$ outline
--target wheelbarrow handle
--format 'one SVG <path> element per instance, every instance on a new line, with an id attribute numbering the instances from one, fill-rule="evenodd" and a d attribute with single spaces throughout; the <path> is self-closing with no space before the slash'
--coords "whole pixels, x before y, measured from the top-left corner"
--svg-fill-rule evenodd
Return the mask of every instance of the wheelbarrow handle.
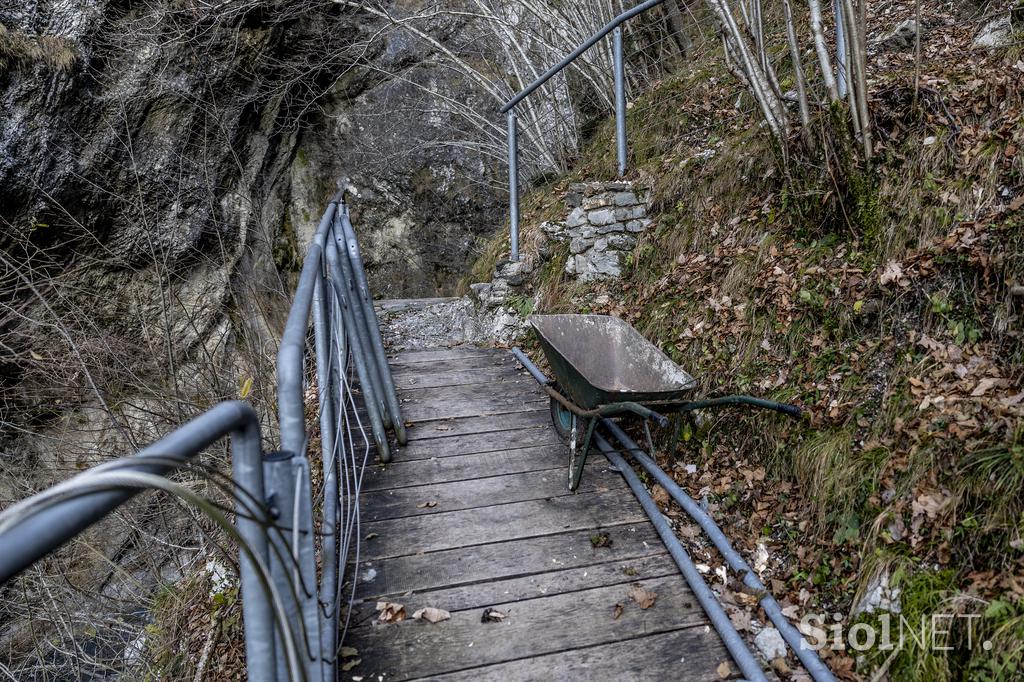
<path id="1" fill-rule="evenodd" d="M 778 404 L 777 411 L 781 412 L 795 419 L 801 419 L 803 415 L 803 411 L 798 406 L 790 404 Z"/>
<path id="2" fill-rule="evenodd" d="M 745 395 L 733 395 L 706 399 L 683 404 L 676 408 L 676 412 L 682 413 L 694 410 L 720 407 L 734 405 L 744 405 L 776 411 L 797 419 L 801 418 L 803 413 L 801 409 L 794 405 L 777 402 Z"/>
<path id="3" fill-rule="evenodd" d="M 663 428 L 667 428 L 670 426 L 670 422 L 669 418 L 659 413 L 649 409 L 649 414 L 647 418 L 655 422 L 659 427 Z"/>
<path id="4" fill-rule="evenodd" d="M 626 412 L 631 412 L 645 419 L 653 421 L 663 428 L 667 428 L 670 423 L 668 418 L 653 410 L 641 404 L 634 402 L 623 402 L 603 405 L 590 412 L 596 416 L 602 416 L 604 417 L 617 415 Z"/>

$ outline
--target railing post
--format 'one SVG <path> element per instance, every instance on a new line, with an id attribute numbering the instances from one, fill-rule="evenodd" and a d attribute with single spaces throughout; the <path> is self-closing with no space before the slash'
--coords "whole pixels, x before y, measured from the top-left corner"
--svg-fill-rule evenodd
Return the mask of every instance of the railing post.
<path id="1" fill-rule="evenodd" d="M 234 432 L 231 439 L 233 478 L 236 489 L 236 524 L 239 534 L 250 547 L 256 559 L 270 569 L 268 542 L 263 525 L 262 510 L 255 515 L 249 508 L 254 504 L 262 505 L 266 502 L 260 429 L 254 414 L 242 428 Z M 239 551 L 240 594 L 242 605 L 248 677 L 251 682 L 262 682 L 274 679 L 278 651 L 275 639 L 276 628 L 270 595 L 261 580 L 253 560 L 245 551 Z"/>
<path id="2" fill-rule="evenodd" d="M 365 404 L 371 425 L 380 460 L 385 463 L 391 461 L 390 449 L 381 413 L 381 403 L 377 397 L 376 384 L 376 367 L 368 361 L 369 356 L 366 351 L 365 330 L 361 330 L 356 317 L 355 302 L 351 300 L 346 275 L 342 266 L 343 259 L 333 236 L 327 242 L 326 253 L 331 282 L 342 310 L 344 323 L 349 331 L 347 337 L 351 345 L 351 350 Z"/>
<path id="3" fill-rule="evenodd" d="M 289 622 L 280 625 L 291 629 L 299 658 L 309 682 L 322 679 L 319 607 L 316 591 L 316 575 L 307 459 L 292 452 L 281 451 L 267 456 L 264 462 L 264 478 L 275 526 L 271 532 L 271 552 L 270 563 L 272 580 L 283 601 Z M 287 655 L 277 655 L 277 680 L 291 679 Z M 277 640 L 278 653 L 284 652 L 284 641 L 279 633 Z"/>
<path id="4" fill-rule="evenodd" d="M 616 133 L 618 168 L 618 177 L 622 177 L 626 174 L 627 160 L 626 111 L 623 35 L 621 27 L 615 27 L 613 34 L 615 107 L 616 113 Z"/>
<path id="5" fill-rule="evenodd" d="M 325 261 L 317 275 L 313 303 L 313 310 L 317 383 L 317 401 L 319 412 L 324 493 L 321 530 L 322 538 L 321 583 L 319 593 L 321 620 L 321 646 L 324 657 L 324 679 L 335 680 L 334 653 L 337 649 L 337 619 L 338 607 L 336 598 L 339 570 L 337 539 L 339 460 L 337 456 L 334 377 L 334 364 L 344 362 L 344 358 L 333 356 L 333 337 L 343 330 L 332 328 L 331 321 L 333 316 L 328 304 L 332 297 L 324 273 Z"/>
<path id="6" fill-rule="evenodd" d="M 381 383 L 380 388 L 383 411 L 390 414 L 390 421 L 400 445 L 406 445 L 407 436 L 393 379 L 371 294 L 356 235 L 350 219 L 347 205 L 343 204 L 339 206 L 340 224 L 343 234 L 339 237 L 345 243 L 356 290 L 355 295 L 360 304 L 359 309 L 364 316 L 368 334 L 369 345 L 367 349 L 376 365 Z"/>
<path id="7" fill-rule="evenodd" d="M 517 132 L 517 122 L 514 107 L 507 112 L 508 136 L 509 185 L 510 197 L 510 224 L 511 260 L 516 263 L 519 259 L 519 190 L 518 155 Z"/>

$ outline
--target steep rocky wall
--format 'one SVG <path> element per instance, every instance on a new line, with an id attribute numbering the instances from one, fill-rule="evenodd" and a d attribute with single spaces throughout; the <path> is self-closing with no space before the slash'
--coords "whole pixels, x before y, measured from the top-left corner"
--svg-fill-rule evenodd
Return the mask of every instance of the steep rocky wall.
<path id="1" fill-rule="evenodd" d="M 189 402 L 199 392 L 206 400 L 235 392 L 237 376 L 267 377 L 290 286 L 326 200 L 340 184 L 346 186 L 376 294 L 390 296 L 429 295 L 453 289 L 478 234 L 491 231 L 501 214 L 490 178 L 494 171 L 473 154 L 443 142 L 473 135 L 438 102 L 451 96 L 490 111 L 471 86 L 451 77 L 429 46 L 361 11 L 337 4 L 250 2 L 205 5 L 167 1 L 143 4 L 96 0 L 0 7 L 0 196 L 0 252 L 6 263 L 0 294 L 14 303 L 0 318 L 0 386 L 5 392 L 6 418 L 23 423 L 60 414 L 67 405 L 109 394 L 173 394 Z M 471 29 L 456 18 L 442 16 L 423 28 L 457 50 L 479 49 Z M 12 54 L 18 44 L 59 48 L 60 61 L 41 50 Z M 238 367 L 239 349 L 255 366 Z M 418 3 L 401 3 L 401 11 L 416 12 Z"/>
<path id="2" fill-rule="evenodd" d="M 450 295 L 472 261 L 479 238 L 490 235 L 506 218 L 504 165 L 484 157 L 472 147 L 483 132 L 463 116 L 453 113 L 447 100 L 454 99 L 486 118 L 500 119 L 494 101 L 439 61 L 430 46 L 402 32 L 384 32 L 363 62 L 335 81 L 319 104 L 320 116 L 302 137 L 293 174 L 294 193 L 291 220 L 296 226 L 313 226 L 310 218 L 323 208 L 316 183 L 302 179 L 312 175 L 338 179 L 346 189 L 374 294 L 379 298 Z M 417 25 L 458 51 L 480 50 L 474 28 L 446 16 Z"/>
<path id="3" fill-rule="evenodd" d="M 347 188 L 377 294 L 427 295 L 452 288 L 477 232 L 491 230 L 496 204 L 486 168 L 471 154 L 433 143 L 462 134 L 457 122 L 439 114 L 435 97 L 474 98 L 471 90 L 437 85 L 450 80 L 432 52 L 355 8 L 314 1 L 206 3 L 172 0 L 138 3 L 121 0 L 0 3 L 0 425 L 0 507 L 99 462 L 131 452 L 221 399 L 239 397 L 241 383 L 253 386 L 247 397 L 264 409 L 268 440 L 273 442 L 273 363 L 293 281 L 319 214 L 340 183 Z M 130 569 L 133 583 L 182 574 L 179 565 L 167 572 L 168 547 L 201 544 L 195 523 L 168 524 L 181 510 L 141 506 L 87 536 L 91 548 Z M 59 581 L 57 598 L 81 612 L 108 613 L 111 604 L 93 598 L 118 594 L 118 572 L 77 555 L 63 564 L 83 593 L 67 597 L 67 579 Z M 22 639 L 29 600 L 0 600 L 0 648 L 6 661 L 33 643 Z M 435 32 L 457 47 L 474 41 L 464 24 L 441 18 Z"/>

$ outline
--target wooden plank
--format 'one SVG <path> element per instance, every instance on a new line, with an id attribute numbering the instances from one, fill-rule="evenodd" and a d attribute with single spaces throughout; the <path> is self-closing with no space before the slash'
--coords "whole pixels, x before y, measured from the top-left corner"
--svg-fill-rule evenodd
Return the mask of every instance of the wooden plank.
<path id="1" fill-rule="evenodd" d="M 404 462 L 415 460 L 499 451 L 513 445 L 518 448 L 545 445 L 558 445 L 563 443 L 548 419 L 540 423 L 514 429 L 444 437 L 445 431 L 438 431 L 439 438 L 411 440 L 408 445 L 396 449 L 395 460 Z"/>
<path id="2" fill-rule="evenodd" d="M 393 595 L 393 600 L 404 605 L 409 615 L 422 607 L 437 607 L 452 612 L 487 608 L 499 602 L 507 603 L 585 590 L 604 586 L 629 583 L 668 576 L 678 575 L 678 568 L 669 554 L 665 553 L 634 559 L 598 563 L 569 569 L 552 571 L 504 580 L 498 580 L 412 594 Z M 377 614 L 375 598 L 357 604 L 352 613 L 352 627 L 368 624 Z"/>
<path id="3" fill-rule="evenodd" d="M 627 596 L 628 585 L 616 585 L 493 606 L 511 614 L 502 623 L 482 623 L 480 610 L 453 612 L 451 619 L 435 624 L 409 620 L 389 625 L 357 628 L 349 631 L 347 645 L 357 648 L 363 661 L 352 672 L 390 680 L 402 680 L 435 675 L 520 659 L 525 655 L 536 656 L 629 639 L 644 634 L 655 634 L 704 625 L 705 615 L 678 575 L 643 581 L 643 586 L 657 593 L 655 605 L 643 610 Z M 616 619 L 615 606 L 619 602 L 625 606 Z"/>
<path id="4" fill-rule="evenodd" d="M 509 354 L 508 350 L 470 346 L 398 352 L 390 357 L 388 361 L 399 363 L 411 363 L 458 359 L 473 357 L 492 357 Z"/>
<path id="5" fill-rule="evenodd" d="M 499 367 L 513 369 L 520 369 L 521 365 L 509 351 L 493 352 L 486 354 L 478 354 L 455 358 L 439 359 L 427 361 L 418 361 L 392 357 L 388 359 L 393 373 L 400 372 L 404 373 L 425 372 L 458 371 L 462 369 L 475 369 Z"/>
<path id="6" fill-rule="evenodd" d="M 410 362 L 391 359 L 389 363 L 393 374 L 416 372 L 421 372 L 428 368 L 430 372 L 455 371 L 467 369 L 493 367 L 502 367 L 517 368 L 518 364 L 514 357 L 508 352 L 492 355 L 483 355 L 459 358 L 436 360 L 428 362 Z"/>
<path id="7" fill-rule="evenodd" d="M 568 465 L 568 450 L 566 446 L 559 444 L 480 454 L 433 458 L 428 460 L 398 461 L 385 467 L 378 465 L 366 468 L 362 489 L 366 491 L 388 489 L 525 472 L 555 469 L 566 469 Z M 594 461 L 600 461 L 603 457 L 597 456 Z"/>
<path id="8" fill-rule="evenodd" d="M 400 398 L 403 404 L 412 404 L 431 403 L 441 401 L 483 401 L 501 404 L 511 399 L 521 400 L 526 399 L 536 400 L 542 398 L 549 400 L 551 399 L 540 390 L 537 383 L 531 377 L 518 376 L 514 378 L 499 382 L 484 382 L 467 385 L 435 387 L 412 388 L 401 391 Z"/>
<path id="9" fill-rule="evenodd" d="M 507 354 L 508 350 L 483 346 L 463 345 L 461 346 L 431 348 L 416 350 L 402 351 L 394 354 L 389 359 L 413 361 L 420 361 L 444 359 L 456 359 L 464 357 L 472 357 L 486 355 L 494 355 Z"/>
<path id="10" fill-rule="evenodd" d="M 363 551 L 367 560 L 435 551 L 575 530 L 598 528 L 612 524 L 642 522 L 645 518 L 630 490 L 626 488 L 597 493 L 590 493 L 406 518 L 362 523 L 363 532 L 379 534 L 372 542 L 364 544 Z"/>
<path id="11" fill-rule="evenodd" d="M 465 417 L 479 417 L 484 423 L 480 428 L 486 428 L 486 423 L 490 421 L 490 430 L 500 429 L 507 416 L 522 412 L 535 412 L 540 408 L 547 407 L 547 401 L 535 400 L 509 398 L 503 402 L 497 400 L 484 406 L 468 401 L 459 403 L 439 404 L 413 404 L 401 408 L 403 418 L 411 422 L 417 422 L 450 419 L 459 419 Z"/>
<path id="12" fill-rule="evenodd" d="M 499 476 L 367 492 L 361 498 L 361 517 L 363 522 L 415 516 L 569 495 L 573 494 L 567 487 L 567 467 L 556 469 Z M 621 475 L 600 464 L 596 459 L 586 467 L 578 492 L 594 492 L 626 486 Z"/>
<path id="13" fill-rule="evenodd" d="M 483 417 L 478 415 L 440 420 L 424 420 L 407 424 L 407 433 L 410 441 L 496 431 L 506 431 L 542 425 L 551 425 L 549 409 L 546 405 L 541 408 L 523 412 L 508 413 L 503 415 L 498 419 L 492 416 Z"/>
<path id="14" fill-rule="evenodd" d="M 485 383 L 463 386 L 403 390 L 399 395 L 401 411 L 406 421 L 419 421 L 435 419 L 447 419 L 471 416 L 483 416 L 537 410 L 551 400 L 539 391 L 531 378 L 501 383 L 500 387 Z"/>
<path id="15" fill-rule="evenodd" d="M 528 378 L 528 374 L 505 365 L 497 366 L 446 371 L 423 371 L 405 372 L 394 374 L 396 388 L 400 390 L 422 388 L 431 388 L 486 383 L 494 383 L 518 379 Z"/>
<path id="16" fill-rule="evenodd" d="M 714 631 L 698 626 L 559 653 L 520 659 L 505 663 L 469 669 L 431 678 L 447 682 L 533 682 L 543 680 L 551 682 L 585 680 L 589 682 L 661 682 L 684 679 L 690 682 L 722 682 L 716 668 L 724 661 L 728 661 L 733 671 L 737 669 Z M 734 673 L 725 679 L 737 679 L 738 674 Z"/>
<path id="17" fill-rule="evenodd" d="M 498 381 L 491 381 L 485 378 L 481 381 L 464 385 L 406 388 L 399 393 L 401 401 L 427 401 L 473 399 L 481 398 L 492 400 L 515 397 L 551 400 L 531 377 L 521 374 Z"/>
<path id="18" fill-rule="evenodd" d="M 476 546 L 469 552 L 462 548 L 393 558 L 360 561 L 358 572 L 357 598 L 363 599 L 428 590 L 583 566 L 601 562 L 629 560 L 664 553 L 665 548 L 650 522 L 609 525 L 599 532 L 608 535 L 610 543 L 607 547 L 594 548 L 591 539 L 595 529 L 589 529 Z M 363 547 L 371 546 L 378 538 L 363 541 Z"/>

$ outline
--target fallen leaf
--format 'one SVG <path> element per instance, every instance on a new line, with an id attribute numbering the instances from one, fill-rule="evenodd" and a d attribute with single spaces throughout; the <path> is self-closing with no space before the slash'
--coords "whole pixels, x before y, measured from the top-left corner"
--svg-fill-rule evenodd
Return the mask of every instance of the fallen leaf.
<path id="1" fill-rule="evenodd" d="M 989 378 L 985 378 L 980 380 L 970 395 L 973 397 L 978 397 L 982 396 L 998 383 L 998 379 Z"/>
<path id="2" fill-rule="evenodd" d="M 432 508 L 437 506 L 437 501 L 428 501 L 417 505 L 417 508 L 421 509 L 426 508 Z"/>
<path id="3" fill-rule="evenodd" d="M 728 583 L 728 579 L 727 567 L 723 565 L 715 568 L 715 575 L 719 577 L 724 585 Z"/>
<path id="4" fill-rule="evenodd" d="M 901 264 L 895 261 L 890 261 L 885 266 L 879 278 L 880 284 L 884 285 L 895 282 L 895 283 L 902 284 L 904 276 Z"/>
<path id="5" fill-rule="evenodd" d="M 727 679 L 731 674 L 731 667 L 728 661 L 724 661 L 718 665 L 716 671 L 721 679 Z"/>
<path id="6" fill-rule="evenodd" d="M 481 623 L 487 623 L 502 622 L 507 618 L 509 614 L 489 607 L 482 612 Z"/>
<path id="7" fill-rule="evenodd" d="M 615 603 L 613 610 L 613 619 L 616 620 L 622 615 L 625 606 L 621 603 Z"/>
<path id="8" fill-rule="evenodd" d="M 448 611 L 431 607 L 425 607 L 414 612 L 413 619 L 420 620 L 425 620 L 431 623 L 436 623 L 450 619 L 451 615 Z"/>
<path id="9" fill-rule="evenodd" d="M 340 653 L 342 658 L 350 658 L 358 656 L 358 651 L 356 648 L 348 646 L 343 646 Z"/>
<path id="10" fill-rule="evenodd" d="M 362 659 L 356 658 L 343 662 L 341 667 L 342 671 L 347 672 L 351 670 L 360 664 Z"/>
<path id="11" fill-rule="evenodd" d="M 406 618 L 406 614 L 404 606 L 400 604 L 384 601 L 378 601 L 376 607 L 378 614 L 377 620 L 381 623 L 391 623 L 401 621 Z"/>
<path id="12" fill-rule="evenodd" d="M 766 547 L 763 543 L 758 543 L 754 559 L 754 570 L 760 575 L 764 573 L 767 569 L 769 558 L 769 554 Z"/>
<path id="13" fill-rule="evenodd" d="M 654 605 L 657 597 L 656 593 L 643 587 L 641 584 L 635 584 L 629 589 L 628 596 L 639 605 L 641 609 L 648 609 Z"/>
<path id="14" fill-rule="evenodd" d="M 30 351 L 30 355 L 32 359 L 37 361 L 41 361 L 44 359 L 43 356 L 38 353 L 34 351 Z"/>
<path id="15" fill-rule="evenodd" d="M 1010 407 L 1018 404 L 1024 401 L 1024 391 L 1013 396 L 1005 398 L 1000 401 L 1004 406 Z"/>
<path id="16" fill-rule="evenodd" d="M 379 536 L 379 534 L 375 532 L 372 532 L 365 536 L 364 540 L 371 540 Z"/>
<path id="17" fill-rule="evenodd" d="M 678 534 L 681 538 L 688 539 L 693 539 L 699 537 L 701 533 L 701 531 L 699 527 L 695 525 L 681 525 L 678 529 Z"/>
<path id="18" fill-rule="evenodd" d="M 930 520 L 935 520 L 953 501 L 952 495 L 944 492 L 935 491 L 922 494 L 912 501 L 912 511 L 915 516 L 925 515 Z"/>
<path id="19" fill-rule="evenodd" d="M 750 631 L 752 624 L 752 618 L 749 612 L 745 609 L 736 609 L 728 614 L 730 620 L 738 631 Z"/>

